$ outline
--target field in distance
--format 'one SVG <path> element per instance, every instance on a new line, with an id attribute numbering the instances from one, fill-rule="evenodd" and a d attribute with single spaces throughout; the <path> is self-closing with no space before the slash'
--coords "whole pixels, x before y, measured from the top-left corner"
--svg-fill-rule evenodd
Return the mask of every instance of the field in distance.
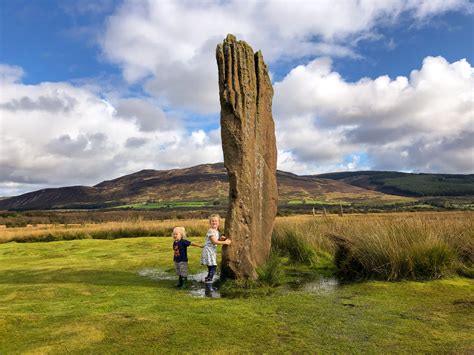
<path id="1" fill-rule="evenodd" d="M 191 208 L 211 206 L 216 204 L 206 201 L 164 201 L 160 202 L 145 202 L 128 204 L 115 207 L 115 208 L 122 209 L 130 208 L 131 209 L 150 209 L 173 208 Z"/>

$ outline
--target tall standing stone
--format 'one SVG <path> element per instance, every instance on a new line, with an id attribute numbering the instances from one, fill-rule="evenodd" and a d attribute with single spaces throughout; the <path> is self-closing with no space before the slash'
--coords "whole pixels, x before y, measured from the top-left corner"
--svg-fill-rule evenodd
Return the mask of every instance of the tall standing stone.
<path id="1" fill-rule="evenodd" d="M 223 247 L 222 271 L 225 276 L 241 279 L 256 279 L 256 268 L 266 261 L 270 253 L 272 232 L 277 209 L 278 192 L 276 178 L 276 170 L 277 154 L 274 123 L 271 110 L 273 91 L 267 68 L 260 51 L 255 53 L 246 42 L 236 40 L 235 36 L 229 34 L 222 44 L 217 45 L 216 53 L 219 75 L 219 89 L 221 109 L 221 132 L 225 166 L 229 177 L 229 206 L 225 226 L 225 235 L 231 237 L 232 245 Z"/>

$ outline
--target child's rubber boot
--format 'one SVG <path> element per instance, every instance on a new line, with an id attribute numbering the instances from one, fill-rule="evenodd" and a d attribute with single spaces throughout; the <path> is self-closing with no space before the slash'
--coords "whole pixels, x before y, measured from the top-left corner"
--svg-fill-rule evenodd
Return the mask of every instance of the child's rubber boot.
<path id="1" fill-rule="evenodd" d="M 177 284 L 176 285 L 177 288 L 181 288 L 183 285 L 183 277 L 181 276 L 179 276 L 179 279 Z"/>
<path id="2" fill-rule="evenodd" d="M 187 284 L 187 277 L 183 277 L 182 280 L 182 284 L 181 288 L 183 289 L 187 289 L 188 285 Z"/>
<path id="3" fill-rule="evenodd" d="M 205 295 L 208 297 L 212 297 L 212 282 L 206 282 L 205 285 Z"/>

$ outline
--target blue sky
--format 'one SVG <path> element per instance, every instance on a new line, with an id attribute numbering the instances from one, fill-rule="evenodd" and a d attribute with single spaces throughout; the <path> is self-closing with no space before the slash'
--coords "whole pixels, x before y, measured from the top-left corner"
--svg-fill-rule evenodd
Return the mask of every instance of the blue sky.
<path id="1" fill-rule="evenodd" d="M 102 75 L 119 75 L 120 69 L 102 60 L 99 48 L 95 39 L 95 34 L 103 25 L 104 15 L 113 10 L 113 2 L 105 11 L 98 14 L 90 11 L 83 13 L 75 8 L 67 9 L 75 2 L 69 1 L 23 1 L 2 1 L 2 30 L 1 59 L 3 63 L 21 66 L 27 73 L 23 83 L 34 84 L 46 81 L 68 81 L 76 78 L 95 77 Z"/>
<path id="2" fill-rule="evenodd" d="M 108 62 L 101 54 L 101 50 L 96 37 L 104 27 L 104 21 L 121 2 L 117 1 L 106 1 L 96 9 L 80 10 L 72 1 L 66 2 L 46 0 L 26 1 L 2 1 L 2 36 L 0 58 L 3 63 L 21 66 L 27 73 L 23 83 L 34 84 L 44 81 L 65 81 L 83 78 L 99 77 L 104 75 L 120 77 L 120 68 Z M 464 12 L 449 12 L 424 23 L 416 24 L 401 20 L 398 24 L 392 27 L 383 27 L 377 30 L 383 38 L 379 41 L 364 41 L 358 46 L 358 50 L 365 58 L 357 59 L 338 58 L 334 67 L 347 81 L 356 81 L 363 77 L 375 77 L 386 74 L 392 77 L 409 74 L 411 70 L 418 67 L 426 56 L 442 56 L 451 62 L 465 58 L 472 64 L 474 53 L 474 20 L 472 14 Z M 311 58 L 300 58 L 296 61 L 273 63 L 275 80 L 281 80 L 291 68 Z M 385 42 L 393 40 L 393 47 Z"/>
<path id="3" fill-rule="evenodd" d="M 98 1 L 4 1 L 0 3 L 1 16 L 0 67 L 2 91 L 0 95 L 1 155 L 0 195 L 11 195 L 49 186 L 91 184 L 146 168 L 165 169 L 221 161 L 218 97 L 214 53 L 216 44 L 230 31 L 264 53 L 275 86 L 274 109 L 279 153 L 279 168 L 303 174 L 369 169 L 448 173 L 473 173 L 473 85 L 474 39 L 473 2 L 463 0 L 377 1 L 262 2 Z"/>

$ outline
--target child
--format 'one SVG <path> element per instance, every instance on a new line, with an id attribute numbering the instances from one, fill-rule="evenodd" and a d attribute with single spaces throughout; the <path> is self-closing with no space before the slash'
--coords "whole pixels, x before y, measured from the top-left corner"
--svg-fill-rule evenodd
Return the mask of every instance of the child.
<path id="1" fill-rule="evenodd" d="M 174 240 L 173 244 L 174 256 L 175 269 L 178 276 L 179 276 L 179 280 L 176 286 L 179 288 L 186 288 L 187 286 L 188 266 L 187 249 L 190 245 L 202 248 L 204 247 L 200 245 L 189 241 L 185 239 L 186 235 L 185 228 L 183 227 L 174 227 L 172 234 Z"/>
<path id="2" fill-rule="evenodd" d="M 201 264 L 207 265 L 208 269 L 208 274 L 205 279 L 206 285 L 206 289 L 211 287 L 213 278 L 216 271 L 217 265 L 217 254 L 216 256 L 217 249 L 217 245 L 230 245 L 231 241 L 224 237 L 220 235 L 218 229 L 220 221 L 220 217 L 218 214 L 214 214 L 209 217 L 210 228 L 207 233 L 205 244 L 202 251 Z"/>

